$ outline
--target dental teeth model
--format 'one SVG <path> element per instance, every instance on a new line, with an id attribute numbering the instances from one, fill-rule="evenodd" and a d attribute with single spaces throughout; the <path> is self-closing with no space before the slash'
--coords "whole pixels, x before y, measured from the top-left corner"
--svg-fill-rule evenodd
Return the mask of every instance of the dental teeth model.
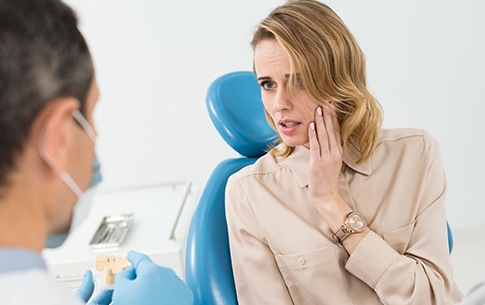
<path id="1" fill-rule="evenodd" d="M 102 283 L 106 285 L 110 285 L 114 284 L 115 276 L 118 272 L 120 272 L 124 270 L 131 265 L 126 256 L 118 256 L 102 254 L 98 254 L 95 259 L 95 270 L 96 274 L 103 273 L 102 279 Z"/>

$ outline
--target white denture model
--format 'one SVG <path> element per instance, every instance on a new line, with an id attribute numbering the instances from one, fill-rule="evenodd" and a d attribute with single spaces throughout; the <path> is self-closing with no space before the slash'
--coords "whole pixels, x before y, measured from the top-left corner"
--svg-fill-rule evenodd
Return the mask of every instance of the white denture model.
<path id="1" fill-rule="evenodd" d="M 119 256 L 100 254 L 96 255 L 95 262 L 95 267 L 93 271 L 93 277 L 96 284 L 99 289 L 113 289 L 116 274 L 128 268 L 131 264 L 128 260 L 126 256 Z"/>

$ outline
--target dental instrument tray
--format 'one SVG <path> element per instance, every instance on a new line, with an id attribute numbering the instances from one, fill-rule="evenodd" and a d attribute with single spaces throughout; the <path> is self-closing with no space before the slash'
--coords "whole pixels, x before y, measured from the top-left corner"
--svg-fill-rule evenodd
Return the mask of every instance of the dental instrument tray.
<path id="1" fill-rule="evenodd" d="M 92 248 L 97 248 L 117 247 L 121 245 L 125 239 L 131 227 L 133 220 L 134 216 L 133 212 L 129 214 L 117 214 L 109 216 L 105 216 L 102 221 L 91 240 L 89 244 Z"/>

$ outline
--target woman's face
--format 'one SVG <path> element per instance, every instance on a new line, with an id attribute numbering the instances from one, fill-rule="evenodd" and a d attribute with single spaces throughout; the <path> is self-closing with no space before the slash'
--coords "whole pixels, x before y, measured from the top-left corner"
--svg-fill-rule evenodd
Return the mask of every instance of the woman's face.
<path id="1" fill-rule="evenodd" d="M 303 145 L 308 147 L 308 126 L 314 119 L 314 112 L 319 103 L 303 88 L 295 89 L 292 96 L 288 90 L 288 85 L 290 73 L 290 63 L 289 58 L 285 51 L 275 39 L 267 39 L 260 42 L 255 46 L 254 55 L 254 63 L 256 75 L 261 88 L 262 96 L 262 100 L 265 108 L 271 117 L 283 142 L 288 146 L 296 146 Z"/>

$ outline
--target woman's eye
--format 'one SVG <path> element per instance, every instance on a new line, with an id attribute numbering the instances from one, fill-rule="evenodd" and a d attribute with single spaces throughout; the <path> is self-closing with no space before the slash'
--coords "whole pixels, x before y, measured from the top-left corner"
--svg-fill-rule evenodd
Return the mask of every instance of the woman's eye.
<path id="1" fill-rule="evenodd" d="M 262 88 L 266 90 L 268 90 L 273 89 L 275 85 L 274 84 L 273 82 L 267 81 L 266 82 L 262 82 L 261 85 Z"/>

